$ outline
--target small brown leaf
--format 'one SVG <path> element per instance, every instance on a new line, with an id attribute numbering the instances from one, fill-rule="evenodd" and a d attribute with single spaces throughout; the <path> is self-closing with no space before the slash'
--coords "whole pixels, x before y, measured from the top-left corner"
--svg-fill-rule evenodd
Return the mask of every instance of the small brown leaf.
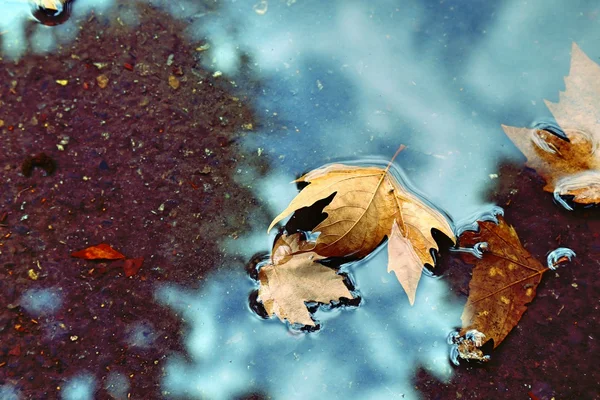
<path id="1" fill-rule="evenodd" d="M 123 267 L 125 274 L 126 277 L 130 277 L 136 275 L 142 266 L 144 259 L 143 257 L 137 257 L 139 258 L 129 259 L 125 259 Z"/>
<path id="2" fill-rule="evenodd" d="M 123 259 L 126 257 L 106 244 L 100 244 L 98 245 L 89 247 L 85 249 L 71 253 L 72 257 L 90 260 L 103 259 L 108 260 Z"/>
<path id="3" fill-rule="evenodd" d="M 468 338 L 460 342 L 459 351 L 462 358 L 487 361 L 480 349 L 487 341 L 492 340 L 495 349 L 518 323 L 526 309 L 526 305 L 532 301 L 543 273 L 549 269 L 535 259 L 523 247 L 513 227 L 507 224 L 502 216 L 498 216 L 498 225 L 490 221 L 478 222 L 479 232 L 467 231 L 460 236 L 461 245 L 473 246 L 479 243 L 485 243 L 483 257 L 476 261 L 469 287 L 469 295 L 462 317 L 462 328 L 460 333 Z"/>
<path id="4" fill-rule="evenodd" d="M 276 315 L 282 321 L 287 320 L 292 324 L 301 324 L 307 326 L 316 326 L 306 305 L 307 302 L 316 302 L 326 304 L 337 301 L 342 298 L 353 299 L 352 295 L 343 282 L 343 277 L 334 270 L 323 265 L 318 262 L 322 257 L 313 252 L 306 251 L 312 244 L 301 240 L 301 234 L 294 234 L 289 236 L 283 235 L 276 242 L 273 249 L 271 263 L 263 266 L 259 271 L 260 288 L 258 296 L 269 316 Z"/>
<path id="5" fill-rule="evenodd" d="M 600 76 L 600 66 L 594 62 L 574 43 L 572 49 L 570 73 L 565 79 L 566 91 L 560 93 L 558 104 L 545 101 L 547 106 L 564 132 L 567 140 L 563 139 L 544 129 L 533 129 L 502 126 L 506 134 L 527 158 L 527 166 L 536 170 L 547 182 L 543 190 L 560 195 L 572 195 L 576 203 L 587 204 L 600 203 L 600 153 L 598 149 L 600 142 Z M 567 209 L 571 207 L 562 202 Z"/>

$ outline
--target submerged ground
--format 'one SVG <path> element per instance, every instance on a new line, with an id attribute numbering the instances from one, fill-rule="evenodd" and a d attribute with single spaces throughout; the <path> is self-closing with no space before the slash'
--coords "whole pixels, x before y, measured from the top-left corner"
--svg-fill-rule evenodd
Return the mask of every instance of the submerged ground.
<path id="1" fill-rule="evenodd" d="M 0 382 L 17 387 L 25 398 L 57 398 L 66 378 L 84 372 L 97 376 L 100 383 L 114 372 L 129 377 L 132 398 L 159 398 L 163 358 L 181 347 L 182 320 L 153 301 L 154 289 L 162 282 L 178 283 L 190 287 L 199 287 L 206 273 L 223 262 L 219 243 L 226 237 L 235 238 L 247 229 L 247 208 L 256 206 L 249 192 L 232 181 L 241 160 L 258 156 L 242 151 L 236 141 L 250 131 L 254 121 L 246 99 L 227 79 L 217 77 L 200 67 L 203 43 L 188 43 L 183 37 L 184 26 L 153 8 L 139 8 L 139 26 L 129 27 L 117 23 L 118 14 L 95 14 L 82 24 L 80 37 L 49 56 L 28 55 L 17 62 L 4 60 L 0 72 L 2 82 L 0 172 L 1 231 L 0 248 L 0 335 Z M 126 277 L 121 262 L 95 262 L 70 258 L 70 253 L 98 243 L 108 243 L 130 258 L 144 257 L 144 264 L 135 276 Z M 30 170 L 31 158 L 43 153 L 56 167 L 44 170 L 44 164 Z M 108 396 L 99 385 L 99 397 Z"/>
<path id="2" fill-rule="evenodd" d="M 420 355 L 434 346 L 445 352 L 445 343 L 430 341 L 435 324 L 423 323 L 429 330 L 413 342 L 397 337 L 388 343 L 384 334 L 358 338 L 361 328 L 335 324 L 353 313 L 376 322 L 392 304 L 377 304 L 367 298 L 363 309 L 334 314 L 319 334 L 289 334 L 275 322 L 255 320 L 244 299 L 249 285 L 242 268 L 255 248 L 268 251 L 268 240 L 252 246 L 243 238 L 263 233 L 273 212 L 267 205 L 294 194 L 294 186 L 278 187 L 278 172 L 297 174 L 330 161 L 314 148 L 325 147 L 311 132 L 322 132 L 310 118 L 352 121 L 351 106 L 336 98 L 346 94 L 338 92 L 316 97 L 339 79 L 325 71 L 318 84 L 310 75 L 311 91 L 285 92 L 281 108 L 275 112 L 258 99 L 270 90 L 254 75 L 232 78 L 208 68 L 208 46 L 215 38 L 191 41 L 186 31 L 197 15 L 181 21 L 152 6 L 132 8 L 122 3 L 111 12 L 90 14 L 78 21 L 79 36 L 45 55 L 26 54 L 18 61 L 2 59 L 0 89 L 0 398 L 42 399 L 87 395 L 99 398 L 188 398 L 197 392 L 175 395 L 167 380 L 174 356 L 183 359 L 180 384 L 184 393 L 197 381 L 213 381 L 215 398 L 228 396 L 219 386 L 241 387 L 230 395 L 283 398 L 277 387 L 288 387 L 285 370 L 296 371 L 300 362 L 304 381 L 286 393 L 291 397 L 307 391 L 317 397 L 336 397 L 334 377 L 336 358 L 322 345 L 330 338 L 347 337 L 349 346 L 329 351 L 345 354 L 343 367 L 358 375 L 367 370 L 364 383 L 343 385 L 351 395 L 370 385 L 391 396 L 404 395 L 385 386 L 395 374 L 407 378 L 407 397 L 415 390 L 422 398 L 595 399 L 600 375 L 593 356 L 598 352 L 598 301 L 600 289 L 596 276 L 600 258 L 600 215 L 597 208 L 568 212 L 555 205 L 535 173 L 516 164 L 490 167 L 500 178 L 490 181 L 485 193 L 476 191 L 468 196 L 503 206 L 507 222 L 513 224 L 526 248 L 540 261 L 556 247 L 571 247 L 578 255 L 567 267 L 545 276 L 525 316 L 485 366 L 463 366 L 452 369 L 445 358 L 441 361 L 449 379 L 445 383 L 420 364 Z M 436 164 L 435 175 L 447 180 L 468 173 L 454 168 L 452 140 L 443 157 L 411 150 L 401 165 L 411 172 L 417 187 L 427 187 L 434 197 L 462 196 L 461 192 L 436 191 L 435 180 L 415 180 L 428 164 Z M 445 251 L 440 268 L 450 289 L 441 296 L 454 305 L 465 301 L 471 267 Z M 98 262 L 73 259 L 70 253 L 98 243 L 109 243 L 129 258 L 144 257 L 141 270 L 127 278 L 122 261 Z M 354 150 L 335 152 L 347 142 L 332 134 L 331 157 L 391 154 L 390 146 L 372 144 L 389 136 L 373 133 L 350 136 Z M 218 299 L 239 312 L 212 317 L 214 310 L 188 310 L 194 302 L 186 297 L 165 300 L 156 293 L 164 284 L 189 290 L 192 297 Z M 246 374 L 214 377 L 211 372 L 238 361 L 227 346 L 241 342 L 243 336 L 253 363 L 239 362 Z M 242 334 L 208 339 L 211 364 L 195 357 L 190 329 L 201 338 L 239 325 Z M 406 345 L 412 348 L 387 354 L 380 369 L 368 364 L 366 354 Z M 337 107 L 339 100 L 339 115 L 326 115 L 317 109 Z M 265 331 L 282 341 L 270 348 Z M 262 358 L 274 362 L 255 375 Z M 400 104 L 384 104 L 379 118 Z M 216 282 L 227 291 L 214 293 L 207 290 Z M 418 130 L 401 139 L 418 142 Z M 363 293 L 377 292 L 363 279 Z M 458 316 L 448 311 L 445 316 L 459 325 Z M 286 113 L 275 126 L 271 118 L 278 113 Z M 295 125 L 294 113 L 307 120 Z M 200 363 L 204 376 L 194 376 Z M 393 304 L 400 313 L 407 304 Z M 419 326 L 405 329 L 419 335 Z M 271 183 L 274 190 L 257 192 Z M 360 77 L 372 84 L 373 75 Z M 448 208 L 460 203 L 445 200 Z M 308 349 L 298 350 L 301 340 Z"/>

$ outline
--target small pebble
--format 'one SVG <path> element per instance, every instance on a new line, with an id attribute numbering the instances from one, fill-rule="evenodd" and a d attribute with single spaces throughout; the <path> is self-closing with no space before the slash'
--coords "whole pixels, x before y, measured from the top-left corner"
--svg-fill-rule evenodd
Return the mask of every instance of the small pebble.
<path id="1" fill-rule="evenodd" d="M 106 88 L 108 86 L 109 80 L 107 76 L 103 74 L 101 74 L 96 78 L 98 86 L 102 89 Z"/>
<path id="2" fill-rule="evenodd" d="M 180 85 L 180 82 L 178 78 L 173 75 L 170 75 L 168 79 L 169 86 L 173 89 L 178 89 Z"/>

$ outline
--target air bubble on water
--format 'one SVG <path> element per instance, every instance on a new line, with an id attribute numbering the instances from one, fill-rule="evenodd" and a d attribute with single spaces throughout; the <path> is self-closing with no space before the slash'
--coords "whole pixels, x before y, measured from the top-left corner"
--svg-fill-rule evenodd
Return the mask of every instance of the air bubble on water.
<path id="1" fill-rule="evenodd" d="M 559 247 L 548 254 L 547 259 L 547 264 L 548 268 L 552 270 L 556 270 L 560 265 L 566 263 L 564 262 L 570 261 L 576 256 L 575 252 L 569 248 Z"/>

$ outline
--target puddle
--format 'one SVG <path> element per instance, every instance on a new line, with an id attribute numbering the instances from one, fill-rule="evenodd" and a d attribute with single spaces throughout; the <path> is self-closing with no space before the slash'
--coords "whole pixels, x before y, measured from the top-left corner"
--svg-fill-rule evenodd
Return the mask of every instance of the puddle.
<path id="1" fill-rule="evenodd" d="M 408 146 L 395 161 L 416 192 L 448 214 L 458 227 L 493 208 L 485 196 L 503 179 L 499 164 L 507 159 L 521 164 L 523 158 L 502 131 L 501 124 L 532 126 L 543 120 L 553 123 L 542 99 L 556 100 L 569 66 L 571 42 L 575 40 L 594 61 L 600 54 L 593 44 L 600 30 L 597 6 L 590 4 L 569 5 L 557 0 L 540 5 L 511 1 L 470 6 L 458 3 L 434 2 L 288 1 L 220 2 L 150 0 L 138 3 L 161 9 L 185 25 L 185 36 L 199 45 L 194 52 L 176 53 L 181 43 L 173 39 L 172 53 L 159 62 L 174 69 L 186 56 L 186 80 L 203 85 L 189 101 L 202 103 L 202 92 L 225 85 L 248 102 L 257 115 L 255 122 L 216 113 L 208 125 L 224 127 L 235 118 L 235 150 L 224 150 L 225 160 L 213 151 L 229 146 L 202 125 L 202 117 L 190 120 L 188 104 L 172 106 L 169 121 L 158 120 L 152 131 L 131 133 L 85 125 L 86 113 L 77 121 L 86 133 L 121 136 L 138 152 L 156 146 L 121 170 L 102 186 L 102 197 L 119 178 L 129 181 L 140 176 L 152 190 L 134 201 L 111 198 L 123 210 L 143 209 L 158 217 L 127 232 L 130 236 L 155 236 L 143 242 L 150 281 L 136 297 L 150 303 L 156 317 L 127 306 L 129 287 L 104 281 L 79 283 L 85 318 L 81 325 L 63 328 L 60 321 L 75 303 L 55 280 L 15 296 L 32 319 L 44 314 L 41 328 L 29 323 L 26 334 L 47 336 L 43 351 L 56 355 L 78 330 L 94 332 L 90 318 L 122 316 L 112 329 L 106 324 L 98 335 L 97 345 L 126 349 L 78 371 L 52 375 L 52 386 L 59 382 L 62 399 L 92 399 L 100 393 L 119 399 L 150 393 L 158 397 L 228 399 L 254 394 L 271 398 L 427 398 L 448 388 L 453 396 L 492 380 L 484 371 L 468 371 L 474 377 L 453 388 L 456 371 L 450 362 L 447 337 L 459 324 L 465 297 L 459 296 L 461 285 L 443 278 L 423 277 L 412 308 L 393 274 L 388 274 L 385 250 L 348 268 L 362 300 L 360 306 L 318 311 L 315 316 L 323 326 L 318 332 L 297 332 L 276 319 L 260 320 L 248 306 L 248 294 L 257 287 L 244 273 L 244 263 L 256 253 L 269 251 L 274 236 L 265 234 L 269 218 L 278 214 L 298 192 L 290 181 L 310 170 L 332 162 L 355 160 L 384 164 L 401 144 Z M 75 0 L 67 18 L 54 26 L 34 23 L 30 1 L 7 0 L 0 21 L 2 60 L 7 65 L 35 55 L 53 54 L 76 40 L 82 21 L 112 22 L 161 35 L 167 30 L 157 24 L 144 24 L 133 3 L 106 0 Z M 494 395 L 526 396 L 529 389 L 554 394 L 548 387 L 565 389 L 556 397 L 569 398 L 571 383 L 553 381 L 556 370 L 538 370 L 536 355 L 527 354 L 529 362 L 512 383 L 497 383 Z M 560 288 L 584 290 L 582 280 L 570 285 L 558 280 L 541 289 L 543 308 L 527 329 L 544 329 L 553 319 L 568 318 L 554 307 Z M 94 233 L 72 230 L 60 237 L 78 245 L 96 238 L 128 241 L 112 228 L 115 218 L 92 217 Z M 190 154 L 184 147 L 188 137 L 173 150 L 159 136 L 174 125 L 196 132 L 188 142 L 212 141 L 210 148 L 202 143 Z M 0 369 L 0 398 L 27 399 L 28 383 Z M 574 251 L 542 239 L 531 246 L 542 255 L 548 252 L 548 266 L 572 259 Z M 577 324 L 565 319 L 572 346 L 596 346 L 594 337 L 582 317 Z M 176 168 L 198 153 L 213 160 L 200 171 Z M 106 162 L 106 149 L 99 145 L 94 163 L 111 172 L 119 157 Z M 140 89 L 127 104 L 144 118 L 148 103 L 136 101 L 148 93 Z M 141 62 L 131 50 L 124 69 L 139 72 Z M 593 233 L 597 217 L 587 215 L 577 223 Z M 38 149 L 33 138 L 25 143 L 10 142 L 10 148 Z M 194 210 L 195 221 L 164 222 Z M 219 228 L 207 229 L 203 206 L 215 212 L 210 222 Z M 124 360 L 131 353 L 144 359 L 132 369 Z M 152 368 L 156 381 L 146 382 L 139 371 Z M 198 190 L 182 198 L 172 194 L 190 186 Z M 13 191 L 1 201 L 7 208 L 16 203 Z M 135 87 L 133 80 L 115 88 L 114 94 Z M 121 66 L 110 70 L 114 86 L 121 75 Z M 81 164 L 73 164 L 70 179 L 79 179 Z M 124 210 L 119 216 L 126 221 L 141 221 Z M 55 259 L 69 253 L 54 243 Z M 190 273 L 187 281 L 181 276 L 197 267 L 211 273 Z M 83 347 L 69 350 L 67 358 L 83 354 Z M 564 238 L 580 244 L 565 227 Z M 170 166 L 160 171 L 152 170 L 153 163 Z M 68 224 L 89 225 L 83 217 Z M 560 295 L 578 304 L 570 291 Z M 238 186 L 247 191 L 232 200 Z M 543 366 L 558 364 L 546 356 Z M 35 391 L 50 384 L 36 381 Z M 577 393 L 589 394 L 594 390 L 586 387 Z M 59 271 L 53 258 L 51 271 Z M 223 168 L 227 175 L 214 177 Z M 209 253 L 218 246 L 219 256 Z"/>
<path id="2" fill-rule="evenodd" d="M 277 319 L 261 320 L 249 309 L 247 303 L 248 293 L 256 287 L 244 274 L 218 274 L 210 277 L 201 292 L 191 292 L 168 286 L 158 291 L 157 297 L 160 302 L 170 307 L 187 323 L 186 344 L 188 359 L 183 354 L 169 358 L 163 383 L 165 394 L 178 398 L 203 398 L 226 399 L 259 392 L 277 398 L 338 398 L 357 396 L 363 398 L 420 398 L 412 383 L 415 367 L 420 365 L 441 381 L 449 379 L 452 373 L 448 360 L 447 334 L 460 318 L 461 304 L 450 299 L 448 286 L 441 280 L 423 278 L 414 307 L 410 307 L 406 296 L 394 275 L 387 273 L 387 255 L 379 251 L 376 256 L 350 269 L 363 301 L 359 307 L 317 312 L 315 316 L 322 324 L 321 331 L 309 333 L 291 331 Z"/>

